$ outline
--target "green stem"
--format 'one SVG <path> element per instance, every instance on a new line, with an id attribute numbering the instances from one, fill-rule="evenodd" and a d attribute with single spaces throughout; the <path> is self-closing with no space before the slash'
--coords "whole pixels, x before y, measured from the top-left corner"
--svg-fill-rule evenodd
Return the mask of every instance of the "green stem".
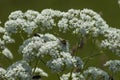
<path id="1" fill-rule="evenodd" d="M 46 66 L 46 63 L 40 58 L 42 57 L 39 57 L 40 61 Z"/>
<path id="2" fill-rule="evenodd" d="M 112 71 L 111 79 L 112 78 L 114 80 L 114 72 Z"/>
<path id="3" fill-rule="evenodd" d="M 57 73 L 58 80 L 60 80 L 60 75 Z"/>
<path id="4" fill-rule="evenodd" d="M 96 53 L 98 54 L 94 54 L 90 56 L 83 58 L 83 60 L 86 60 L 84 66 L 85 68 L 90 59 L 99 55 L 101 55 L 101 53 Z"/>
<path id="5" fill-rule="evenodd" d="M 39 58 L 38 60 L 37 58 L 36 62 L 33 72 L 34 75 L 36 69 L 39 62 Z"/>
<path id="6" fill-rule="evenodd" d="M 23 42 L 25 40 L 20 31 L 19 33 L 22 40 Z"/>
<path id="7" fill-rule="evenodd" d="M 68 80 L 72 80 L 72 75 L 74 68 L 72 68 L 70 74 L 70 75 Z"/>

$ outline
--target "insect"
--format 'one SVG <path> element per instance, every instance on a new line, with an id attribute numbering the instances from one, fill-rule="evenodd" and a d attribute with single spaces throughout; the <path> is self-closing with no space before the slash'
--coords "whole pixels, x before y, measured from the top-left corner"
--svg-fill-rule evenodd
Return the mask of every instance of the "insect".
<path id="1" fill-rule="evenodd" d="M 41 79 L 41 76 L 39 75 L 35 75 L 31 78 L 35 80 Z"/>
<path id="2" fill-rule="evenodd" d="M 65 39 L 59 38 L 60 42 L 64 45 L 68 44 L 67 43 L 67 41 Z"/>
<path id="3" fill-rule="evenodd" d="M 80 68 L 76 67 L 75 67 L 73 71 L 74 72 L 80 72 L 82 70 Z"/>
<path id="4" fill-rule="evenodd" d="M 34 36 L 40 37 L 39 33 L 35 33 Z"/>

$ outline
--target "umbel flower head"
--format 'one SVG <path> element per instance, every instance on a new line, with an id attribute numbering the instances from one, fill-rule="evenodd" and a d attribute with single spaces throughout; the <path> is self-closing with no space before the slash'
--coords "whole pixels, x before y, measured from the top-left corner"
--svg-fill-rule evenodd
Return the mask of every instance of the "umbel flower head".
<path id="1" fill-rule="evenodd" d="M 51 34 L 48 33 L 46 34 L 42 35 L 44 34 L 39 34 L 39 36 L 33 36 L 33 37 L 28 39 L 24 41 L 23 45 L 20 46 L 19 51 L 20 52 L 23 54 L 23 59 L 29 61 L 35 58 L 35 57 L 39 58 L 40 57 L 44 57 L 45 55 L 49 55 L 54 58 L 58 57 L 59 53 L 59 52 L 63 51 L 68 52 L 69 50 L 69 46 L 67 42 L 66 41 L 66 45 L 63 45 L 61 41 L 59 40 L 60 39 Z"/>
<path id="2" fill-rule="evenodd" d="M 17 33 L 22 34 L 22 32 L 30 36 L 34 33 L 38 33 L 41 32 L 41 33 L 47 29 L 48 31 L 55 28 L 64 33 L 68 31 L 73 32 L 71 33 L 80 35 L 79 34 L 83 37 L 87 35 L 94 37 L 98 37 L 99 35 L 103 35 L 104 39 L 101 44 L 102 47 L 107 48 L 118 54 L 116 55 L 120 55 L 120 30 L 115 28 L 110 28 L 107 24 L 101 17 L 101 16 L 92 10 L 88 9 L 79 10 L 71 9 L 66 12 L 57 11 L 57 10 L 48 9 L 44 9 L 44 10 L 39 13 L 39 12 L 31 10 L 29 10 L 24 13 L 21 10 L 13 12 L 9 15 L 9 20 L 5 22 L 5 28 L 0 27 L 0 49 L 1 51 L 6 57 L 13 58 L 12 54 L 6 46 L 7 43 L 11 43 L 15 41 L 11 38 L 13 34 Z M 81 59 L 79 57 L 73 56 L 69 53 L 69 45 L 67 41 L 63 42 L 60 38 L 54 36 L 54 35 L 48 33 L 46 34 L 38 34 L 24 41 L 23 43 L 19 48 L 19 52 L 23 54 L 23 60 L 17 62 L 13 64 L 5 71 L 2 68 L 1 72 L 3 72 L 2 75 L 4 75 L 4 71 L 5 73 L 5 77 L 11 80 L 21 79 L 22 80 L 31 80 L 32 78 L 31 76 L 32 70 L 28 64 L 28 62 L 29 62 L 35 59 L 39 59 L 43 58 L 47 55 L 48 56 L 50 56 L 50 60 L 48 60 L 46 65 L 54 72 L 58 72 L 62 71 L 64 67 L 67 68 L 72 68 L 70 69 L 77 68 L 82 69 L 83 67 L 83 63 Z M 89 67 L 88 70 L 84 71 L 84 73 L 85 77 L 89 76 L 95 80 L 99 78 L 103 78 L 104 80 L 108 80 L 109 78 L 108 74 L 104 71 L 98 68 L 93 67 Z M 73 80 L 79 80 L 78 77 L 82 80 L 85 78 L 78 73 L 69 73 L 67 74 L 62 76 L 60 80 L 67 80 L 69 75 L 71 75 Z M 106 66 L 110 66 L 111 70 L 115 69 L 115 71 L 119 71 L 119 67 L 117 67 L 117 65 L 119 66 L 119 61 L 115 61 L 115 64 L 115 65 L 111 67 L 111 65 L 114 61 L 109 61 L 104 65 Z M 37 68 L 34 68 L 35 72 L 39 71 L 39 76 L 41 73 L 43 71 Z M 44 76 L 48 76 L 44 72 Z"/>
<path id="3" fill-rule="evenodd" d="M 59 56 L 60 56 L 60 57 L 53 59 L 47 62 L 47 66 L 54 72 L 59 72 L 65 70 L 62 68 L 66 66 L 66 68 L 73 68 L 78 67 L 76 68 L 82 69 L 83 67 L 83 61 L 78 57 L 74 57 L 70 55 L 72 54 L 69 53 L 61 52 Z"/>
<path id="4" fill-rule="evenodd" d="M 37 36 L 33 36 L 33 37 L 28 39 L 24 42 L 22 46 L 20 46 L 19 51 L 20 52 L 23 54 L 23 60 L 25 60 L 29 62 L 30 61 L 36 58 L 41 59 L 39 58 L 44 58 L 44 56 L 49 56 L 47 55 L 51 56 L 52 59 L 48 61 L 47 60 L 47 65 L 52 71 L 57 72 L 62 70 L 63 66 L 65 66 L 69 68 L 78 67 L 81 69 L 83 68 L 83 64 L 82 60 L 78 57 L 73 57 L 69 52 L 69 45 L 67 41 L 66 40 L 66 44 L 65 45 L 62 41 L 61 43 L 61 39 L 58 38 L 51 34 L 47 34 L 49 33 L 45 34 L 37 34 Z"/>
<path id="5" fill-rule="evenodd" d="M 6 46 L 6 44 L 11 43 L 13 43 L 15 41 L 7 34 L 6 29 L 0 26 L 0 53 L 1 53 L 6 57 L 10 59 L 13 59 L 13 56 L 11 52 Z"/>
<path id="6" fill-rule="evenodd" d="M 31 76 L 32 69 L 30 67 L 27 62 L 22 60 L 23 61 L 19 61 L 13 64 L 9 67 L 8 68 L 6 71 L 5 76 L 7 79 L 16 80 L 16 79 L 25 80 L 31 80 L 32 79 Z"/>
<path id="7" fill-rule="evenodd" d="M 89 77 L 87 78 L 91 77 L 91 79 L 95 80 L 103 78 L 101 79 L 105 80 L 109 80 L 109 75 L 104 71 L 98 68 L 94 67 L 89 67 L 88 69 L 84 71 L 84 75 L 86 78 Z"/>
<path id="8" fill-rule="evenodd" d="M 108 66 L 109 67 L 109 71 L 110 70 L 113 72 L 119 72 L 120 70 L 120 60 L 111 60 L 107 61 L 104 65 L 104 66 Z"/>
<path id="9" fill-rule="evenodd" d="M 107 38 L 103 40 L 102 39 L 101 45 L 102 47 L 107 48 L 113 52 L 115 52 L 119 57 L 120 55 L 120 30 L 115 28 L 110 28 L 105 30 L 105 35 L 103 35 Z"/>
<path id="10" fill-rule="evenodd" d="M 104 33 L 104 30 L 108 28 L 108 26 L 104 20 L 102 19 L 100 15 L 90 9 L 86 9 L 80 10 L 71 9 L 66 12 L 57 11 L 57 10 L 48 9 L 44 9 L 41 13 L 37 12 L 38 11 L 29 10 L 24 13 L 22 11 L 18 11 L 12 12 L 9 16 L 9 20 L 5 23 L 5 27 L 8 33 L 10 34 L 19 32 L 23 31 L 28 34 L 31 34 L 37 29 L 42 31 L 46 29 L 51 29 L 55 27 L 57 27 L 61 32 L 65 32 L 69 30 L 72 30 L 73 33 L 78 34 L 82 34 L 83 36 L 87 34 L 91 34 L 95 36 L 97 36 Z"/>

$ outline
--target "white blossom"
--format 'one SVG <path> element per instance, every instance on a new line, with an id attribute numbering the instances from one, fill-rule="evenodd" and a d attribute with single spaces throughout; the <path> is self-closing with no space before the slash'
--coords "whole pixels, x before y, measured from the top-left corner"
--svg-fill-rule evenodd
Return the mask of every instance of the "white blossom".
<path id="1" fill-rule="evenodd" d="M 7 31 L 9 34 L 12 33 L 17 33 L 17 31 L 19 24 L 17 21 L 19 19 L 15 20 L 10 20 L 5 23 L 5 27 Z"/>
<path id="2" fill-rule="evenodd" d="M 9 35 L 5 34 L 3 35 L 3 39 L 6 44 L 9 43 L 15 43 L 15 40 L 10 37 Z"/>
<path id="3" fill-rule="evenodd" d="M 113 51 L 114 52 L 119 56 L 120 56 L 120 30 L 115 28 L 108 28 L 110 29 L 106 29 L 105 33 L 104 37 L 105 35 L 105 39 L 103 41 L 102 39 L 101 46 L 101 47 L 105 48 L 109 48 L 108 49 Z"/>
<path id="4" fill-rule="evenodd" d="M 65 29 L 62 31 L 66 31 L 68 28 L 68 19 L 62 18 L 58 23 L 58 27 L 61 29 Z M 61 30 L 60 29 L 60 31 L 61 31 Z"/>
<path id="5" fill-rule="evenodd" d="M 6 72 L 5 77 L 9 78 L 7 79 L 11 78 L 15 79 L 16 80 L 16 79 L 25 80 L 31 80 L 31 74 L 32 70 L 28 64 L 27 62 L 23 61 L 19 61 L 15 63 L 8 67 L 7 71 Z"/>
<path id="6" fill-rule="evenodd" d="M 99 34 L 103 34 L 105 29 L 107 29 L 109 27 L 106 23 L 101 17 L 99 14 L 89 9 L 78 10 L 72 9 L 68 10 L 67 12 L 63 12 L 51 9 L 44 9 L 44 10 L 40 12 L 42 13 L 36 12 L 38 11 L 29 10 L 24 13 L 23 13 L 20 11 L 16 11 L 11 13 L 9 17 L 10 18 L 5 24 L 5 26 L 8 32 L 16 33 L 18 28 L 18 26 L 23 26 L 21 27 L 25 29 L 20 29 L 23 30 L 29 34 L 31 34 L 36 28 L 43 30 L 48 29 L 52 29 L 53 27 L 57 27 L 63 32 L 65 32 L 72 29 L 73 33 L 85 35 L 86 34 L 93 34 L 93 36 L 98 36 Z M 21 22 L 22 21 L 24 22 Z M 31 33 L 30 32 L 31 30 Z"/>
<path id="7" fill-rule="evenodd" d="M 52 18 L 55 17 L 61 17 L 62 16 L 61 11 L 50 9 L 45 9 L 41 11 L 41 14 L 45 16 L 51 16 Z"/>
<path id="8" fill-rule="evenodd" d="M 120 60 L 111 60 L 107 61 L 104 65 L 104 66 L 108 66 L 109 67 L 109 71 L 110 70 L 113 72 L 119 72 L 120 70 Z"/>
<path id="9" fill-rule="evenodd" d="M 100 78 L 102 78 L 104 80 L 109 80 L 109 75 L 104 71 L 98 68 L 94 67 L 89 67 L 88 69 L 84 71 L 84 75 L 87 79 L 87 77 L 91 77 L 91 79 L 96 80 Z"/>
<path id="10" fill-rule="evenodd" d="M 11 59 L 13 59 L 13 56 L 10 50 L 6 48 L 5 47 L 2 51 L 2 54 L 8 58 Z"/>
<path id="11" fill-rule="evenodd" d="M 27 20 L 32 21 L 39 15 L 39 12 L 32 10 L 27 10 L 24 14 L 24 16 Z"/>
<path id="12" fill-rule="evenodd" d="M 62 66 L 64 66 L 64 64 L 62 60 L 62 58 L 56 58 L 58 59 L 54 59 L 47 62 L 47 66 L 53 71 L 55 72 L 59 72 L 62 71 Z"/>
<path id="13" fill-rule="evenodd" d="M 55 26 L 54 19 L 53 20 L 51 16 L 45 16 L 41 14 L 39 14 L 35 20 L 34 20 L 36 24 L 40 25 L 41 26 L 40 29 L 52 29 L 53 26 Z"/>
<path id="14" fill-rule="evenodd" d="M 3 79 L 6 72 L 6 70 L 4 68 L 0 67 L 0 79 Z"/>
<path id="15" fill-rule="evenodd" d="M 85 80 L 84 76 L 82 74 L 78 73 L 72 73 L 72 78 L 71 76 L 72 79 L 70 80 Z M 68 74 L 63 74 L 60 78 L 60 80 L 69 80 L 70 74 L 71 73 L 66 73 Z"/>
<path id="16" fill-rule="evenodd" d="M 46 55 L 50 55 L 52 57 L 56 57 L 59 52 L 62 51 L 69 51 L 67 49 L 69 48 L 64 48 L 63 45 L 61 45 L 61 41 L 53 35 L 51 34 L 44 34 L 46 35 L 39 34 L 39 36 L 35 36 L 31 38 L 26 40 L 23 44 L 21 47 L 20 45 L 19 52 L 23 53 L 23 58 L 29 61 L 30 60 L 36 57 L 44 57 Z M 64 46 L 69 47 L 69 45 L 64 45 Z"/>
<path id="17" fill-rule="evenodd" d="M 4 28 L 0 26 L 0 34 L 5 33 L 5 29 Z"/>
<path id="18" fill-rule="evenodd" d="M 32 71 L 33 73 L 34 69 L 35 69 L 34 75 L 38 75 L 48 77 L 48 74 L 45 72 L 40 68 L 36 67 L 36 68 L 33 68 Z"/>
<path id="19" fill-rule="evenodd" d="M 19 10 L 17 11 L 12 12 L 9 16 L 9 19 L 14 20 L 16 20 L 18 18 L 22 19 L 24 16 L 23 17 L 23 12 Z"/>
<path id="20" fill-rule="evenodd" d="M 47 66 L 54 72 L 59 72 L 63 70 L 64 70 L 63 67 L 67 68 L 71 68 L 76 67 L 80 69 L 84 68 L 83 67 L 83 63 L 82 60 L 78 57 L 74 57 L 70 55 L 72 54 L 65 52 L 61 52 L 58 56 L 58 58 L 53 59 L 47 62 Z"/>
<path id="21" fill-rule="evenodd" d="M 71 9 L 65 12 L 60 11 L 51 9 L 44 9 L 43 11 L 39 12 L 33 10 L 29 10 L 25 12 L 19 11 L 21 10 L 12 12 L 9 16 L 9 20 L 5 22 L 4 27 L 4 28 L 0 26 L 0 49 L 3 55 L 4 55 L 8 58 L 12 59 L 13 57 L 12 53 L 11 52 L 6 46 L 7 43 L 12 43 L 16 41 L 12 38 L 12 34 L 14 33 L 18 33 L 20 34 L 25 32 L 26 34 L 31 36 L 33 33 L 40 32 L 52 29 L 57 29 L 62 32 L 66 32 L 69 31 L 73 33 L 73 34 L 77 34 L 83 36 L 90 35 L 88 36 L 99 37 L 100 34 L 104 38 L 101 42 L 100 46 L 104 48 L 108 48 L 108 49 L 113 51 L 114 52 L 119 56 L 120 56 L 120 30 L 115 28 L 111 28 L 102 18 L 99 14 L 90 9 L 86 9 L 80 10 Z M 38 34 L 31 37 L 24 41 L 22 45 L 19 47 L 19 51 L 23 56 L 23 60 L 17 62 L 13 64 L 6 70 L 0 67 L 0 78 L 1 80 L 1 75 L 8 79 L 9 80 L 18 80 L 16 79 L 25 80 L 32 80 L 32 77 L 36 74 L 38 74 L 41 76 L 47 76 L 49 75 L 42 70 L 42 69 L 37 67 L 32 69 L 31 68 L 27 62 L 28 62 L 37 58 L 38 59 L 46 57 L 44 56 L 49 56 L 50 60 L 48 60 L 46 65 L 54 72 L 58 72 L 63 71 L 67 68 L 73 69 L 74 68 L 83 69 L 84 65 L 83 62 L 80 57 L 72 56 L 69 52 L 69 45 L 68 41 L 62 39 L 54 36 L 54 35 L 48 33 L 46 34 Z M 89 77 L 94 80 L 97 80 L 98 78 L 106 80 L 109 80 L 109 75 L 104 71 L 98 68 L 94 67 L 89 67 L 88 69 L 83 72 L 84 76 L 80 73 L 73 73 L 63 74 L 60 78 L 60 80 L 69 80 L 71 74 L 71 76 L 72 80 L 85 80 L 85 78 Z M 120 61 L 118 60 L 112 60 L 105 62 L 107 63 L 103 65 L 105 66 L 109 66 L 109 69 L 114 72 L 120 71 Z M 120 1 L 118 0 L 118 4 Z M 36 73 L 35 74 L 31 74 L 34 73 Z"/>

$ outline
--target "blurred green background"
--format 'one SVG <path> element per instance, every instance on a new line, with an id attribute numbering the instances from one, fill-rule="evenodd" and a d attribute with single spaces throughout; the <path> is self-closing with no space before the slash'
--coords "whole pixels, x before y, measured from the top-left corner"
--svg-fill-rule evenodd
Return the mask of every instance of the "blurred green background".
<path id="1" fill-rule="evenodd" d="M 93 10 L 99 13 L 100 13 L 103 18 L 109 25 L 113 27 L 120 28 L 120 10 L 119 6 L 117 2 L 119 2 L 116 0 L 0 0 L 0 21 L 2 22 L 2 26 L 4 26 L 4 22 L 7 20 L 9 15 L 12 11 L 21 10 L 24 12 L 27 10 L 32 9 L 30 10 L 35 10 L 40 12 L 44 9 L 49 8 L 57 10 L 66 11 L 69 9 L 73 8 L 74 9 L 79 9 L 88 8 Z M 98 56 L 89 63 L 89 66 L 97 66 L 101 68 L 102 68 L 102 64 L 105 63 L 104 61 L 111 59 L 119 59 L 118 57 L 114 55 L 111 52 L 107 52 L 108 54 L 100 56 Z M 87 55 L 90 55 L 90 53 L 86 53 L 86 51 L 88 51 L 94 48 L 92 47 L 91 46 L 92 43 L 88 43 L 82 51 L 79 51 L 80 55 L 79 56 L 83 57 Z M 21 44 L 21 41 L 20 43 L 18 39 L 17 44 L 12 44 L 14 45 L 10 46 L 10 49 L 14 50 L 11 52 L 16 53 L 17 53 L 17 51 L 18 47 L 15 47 Z M 4 60 L 4 62 L 1 58 L 0 60 L 0 64 L 1 64 L 5 67 L 9 67 L 7 66 L 13 62 L 9 60 Z M 72 37 L 68 37 L 70 38 L 65 38 L 69 40 L 69 39 L 73 38 L 73 40 L 71 40 L 71 43 L 74 44 L 74 42 L 76 39 Z M 53 74 L 51 77 L 46 80 L 57 80 L 56 78 L 52 78 L 55 76 Z M 67 34 L 63 36 L 60 37 L 65 37 L 71 34 Z M 105 60 L 102 58 L 105 57 L 105 59 L 107 55 L 108 56 L 107 59 Z M 120 80 L 119 74 L 116 79 Z M 17 55 L 13 55 L 18 57 L 18 59 L 17 60 L 21 58 Z M 98 60 L 103 60 L 103 62 L 104 63 L 100 63 L 100 61 Z M 47 69 L 43 67 L 45 66 L 40 65 L 45 69 Z M 50 71 L 49 73 L 51 74 Z"/>

